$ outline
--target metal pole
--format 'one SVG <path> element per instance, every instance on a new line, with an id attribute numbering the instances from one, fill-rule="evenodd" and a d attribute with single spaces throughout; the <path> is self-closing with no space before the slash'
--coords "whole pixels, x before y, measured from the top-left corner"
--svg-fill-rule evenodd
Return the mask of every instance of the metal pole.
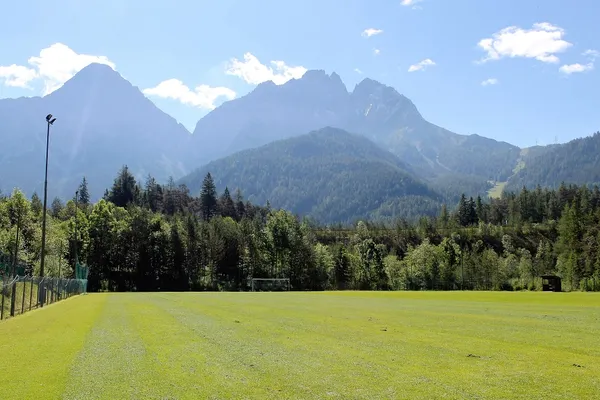
<path id="1" fill-rule="evenodd" d="M 75 260 L 75 268 L 74 268 L 76 276 L 77 276 L 78 253 L 77 249 L 78 235 L 77 216 L 78 218 L 78 191 L 76 191 L 75 200 L 75 227 L 74 225 L 75 231 L 75 240 L 74 244 Z"/>
<path id="2" fill-rule="evenodd" d="M 461 286 L 461 290 L 464 290 L 464 256 L 462 250 L 461 251 L 461 279 L 462 281 Z"/>
<path id="3" fill-rule="evenodd" d="M 59 282 L 58 286 L 58 290 L 57 297 L 58 295 L 58 300 L 60 300 L 61 294 L 60 288 L 61 274 L 61 260 L 63 252 L 63 243 L 61 239 L 60 246 L 60 254 L 58 260 L 58 282 Z"/>
<path id="4" fill-rule="evenodd" d="M 17 220 L 16 237 L 14 255 L 12 272 L 13 276 L 14 276 L 16 268 L 16 264 L 18 257 L 18 253 L 19 235 L 20 223 L 21 213 L 19 209 L 17 216 Z"/>
<path id="5" fill-rule="evenodd" d="M 42 239 L 41 254 L 40 273 L 40 277 L 43 278 L 44 276 L 45 257 L 46 227 L 46 221 L 47 199 L 47 185 L 48 163 L 49 147 L 50 119 L 47 118 L 47 134 L 46 147 L 45 170 L 44 192 L 43 205 L 42 228 Z M 45 298 L 45 291 L 42 285 L 42 291 L 40 294 L 40 298 L 41 302 L 40 306 L 43 307 Z"/>
<path id="6" fill-rule="evenodd" d="M 16 236 L 15 249 L 12 270 L 12 278 L 16 277 L 15 276 L 16 270 L 16 266 L 18 254 L 19 232 L 20 224 L 20 220 L 21 214 L 19 209 L 17 216 L 17 229 Z M 11 304 L 10 315 L 14 317 L 16 290 L 16 282 L 12 286 L 11 300 Z"/>

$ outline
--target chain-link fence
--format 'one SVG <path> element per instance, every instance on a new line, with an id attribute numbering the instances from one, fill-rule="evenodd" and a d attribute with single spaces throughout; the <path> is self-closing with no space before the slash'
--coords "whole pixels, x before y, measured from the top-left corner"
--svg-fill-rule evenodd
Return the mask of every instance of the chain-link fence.
<path id="1" fill-rule="evenodd" d="M 0 320 L 21 314 L 44 305 L 51 304 L 56 302 L 79 294 L 86 293 L 87 289 L 87 279 L 68 279 L 62 278 L 22 276 L 17 275 L 13 277 L 7 276 L 2 277 L 1 282 L 1 297 Z"/>

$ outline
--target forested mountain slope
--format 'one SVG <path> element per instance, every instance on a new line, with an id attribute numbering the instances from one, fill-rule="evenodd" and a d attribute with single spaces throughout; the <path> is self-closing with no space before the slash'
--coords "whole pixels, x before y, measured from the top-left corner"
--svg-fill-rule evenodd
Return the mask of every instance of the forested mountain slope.
<path id="1" fill-rule="evenodd" d="M 531 189 L 537 185 L 544 187 L 559 187 L 562 181 L 571 184 L 600 184 L 600 131 L 589 137 L 577 139 L 561 145 L 554 145 L 542 151 L 537 152 L 525 157 L 523 164 L 515 175 L 510 178 L 505 190 L 517 190 L 525 186 Z"/>
<path id="2" fill-rule="evenodd" d="M 441 204 L 441 197 L 413 174 L 409 167 L 392 154 L 385 151 L 364 137 L 333 128 L 327 128 L 304 135 L 274 142 L 256 149 L 242 151 L 208 164 L 181 179 L 180 183 L 186 184 L 192 193 L 199 193 L 204 176 L 210 172 L 218 189 L 223 190 L 226 186 L 231 190 L 239 188 L 246 197 L 255 204 L 264 204 L 268 199 L 273 207 L 288 209 L 295 213 L 311 217 L 322 222 L 346 222 L 360 218 L 413 217 L 417 215 L 431 215 L 437 212 Z"/>

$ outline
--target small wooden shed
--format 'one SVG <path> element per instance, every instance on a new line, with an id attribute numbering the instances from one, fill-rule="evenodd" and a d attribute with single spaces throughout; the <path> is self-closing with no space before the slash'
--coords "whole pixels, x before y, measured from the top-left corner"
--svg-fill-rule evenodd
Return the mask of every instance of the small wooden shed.
<path id="1" fill-rule="evenodd" d="M 544 291 L 561 292 L 561 279 L 559 276 L 551 275 L 543 275 L 542 277 L 541 275 L 542 281 L 542 290 Z"/>

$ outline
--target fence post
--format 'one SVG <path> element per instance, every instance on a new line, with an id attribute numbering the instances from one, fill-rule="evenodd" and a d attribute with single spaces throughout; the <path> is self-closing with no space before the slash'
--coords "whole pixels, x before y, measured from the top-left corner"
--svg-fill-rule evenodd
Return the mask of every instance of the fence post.
<path id="1" fill-rule="evenodd" d="M 30 298 L 29 307 L 29 311 L 31 311 L 32 307 L 33 292 L 33 288 L 34 280 L 33 275 L 32 273 L 30 288 Z"/>
<path id="2" fill-rule="evenodd" d="M 25 313 L 24 312 L 24 305 L 26 290 L 26 277 L 25 275 L 23 282 L 22 297 L 22 301 L 21 314 Z"/>
<path id="3" fill-rule="evenodd" d="M 39 279 L 38 283 L 36 303 L 36 308 L 39 307 L 40 304 L 42 300 L 43 293 L 44 293 L 43 289 L 43 285 L 44 281 L 45 278 L 40 278 L 42 279 Z"/>
<path id="4" fill-rule="evenodd" d="M 14 278 L 12 282 L 11 295 L 10 314 L 11 318 L 12 317 L 14 316 L 15 308 L 16 288 L 17 280 L 15 279 Z"/>
<path id="5" fill-rule="evenodd" d="M 5 291 L 4 286 L 5 280 L 3 276 L 2 283 L 2 289 L 1 287 L 2 295 L 2 303 L 0 313 L 0 320 L 4 319 L 3 318 L 4 312 L 5 296 L 4 293 Z"/>

